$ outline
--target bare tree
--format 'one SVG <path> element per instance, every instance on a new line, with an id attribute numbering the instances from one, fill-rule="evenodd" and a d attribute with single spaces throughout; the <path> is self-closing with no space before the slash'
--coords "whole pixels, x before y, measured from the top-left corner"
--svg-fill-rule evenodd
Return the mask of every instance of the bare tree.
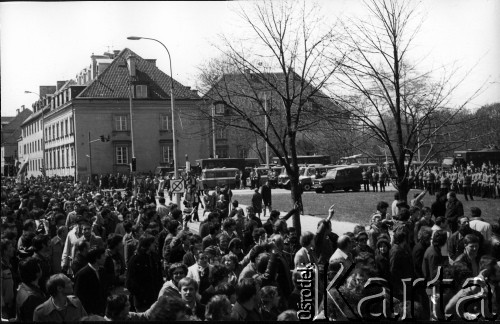
<path id="1" fill-rule="evenodd" d="M 469 73 L 452 83 L 458 75 L 458 69 L 447 70 L 446 66 L 438 71 L 420 72 L 419 62 L 411 64 L 410 53 L 414 39 L 422 23 L 418 16 L 416 3 L 412 1 L 380 0 L 369 0 L 365 2 L 370 15 L 367 19 L 359 18 L 349 19 L 342 24 L 344 37 L 342 42 L 336 44 L 339 51 L 348 54 L 338 70 L 337 81 L 343 95 L 331 95 L 348 109 L 352 118 L 356 119 L 359 130 L 378 139 L 386 147 L 393 161 L 397 176 L 395 186 L 405 201 L 412 184 L 409 179 L 411 162 L 423 152 L 420 159 L 424 162 L 417 172 L 421 171 L 425 164 L 439 152 L 434 149 L 439 143 L 440 150 L 460 144 L 448 139 L 442 134 L 451 129 L 458 132 L 468 125 L 461 119 L 457 118 L 472 98 L 480 92 L 480 88 L 472 93 L 469 99 L 459 105 L 452 105 L 450 101 L 454 92 Z M 438 80 L 432 79 L 436 72 L 441 76 Z"/>
<path id="2" fill-rule="evenodd" d="M 223 35 L 222 45 L 218 46 L 223 57 L 212 61 L 200 69 L 201 88 L 206 90 L 205 99 L 216 105 L 223 105 L 226 109 L 224 114 L 213 116 L 206 110 L 206 118 L 216 118 L 217 124 L 255 134 L 266 142 L 274 155 L 279 158 L 290 178 L 291 184 L 291 200 L 294 206 L 301 206 L 301 191 L 299 187 L 299 168 L 297 162 L 297 134 L 312 129 L 322 121 L 322 116 L 338 114 L 339 110 L 331 100 L 323 95 L 321 91 L 328 83 L 338 64 L 326 59 L 332 57 L 333 44 L 336 40 L 332 36 L 332 30 L 320 18 L 320 10 L 316 7 L 308 8 L 304 2 L 288 1 L 268 1 L 264 2 L 252 2 L 253 9 L 239 10 L 239 15 L 248 31 L 246 39 L 231 40 Z M 292 218 L 297 233 L 301 233 L 300 216 L 297 212 Z"/>

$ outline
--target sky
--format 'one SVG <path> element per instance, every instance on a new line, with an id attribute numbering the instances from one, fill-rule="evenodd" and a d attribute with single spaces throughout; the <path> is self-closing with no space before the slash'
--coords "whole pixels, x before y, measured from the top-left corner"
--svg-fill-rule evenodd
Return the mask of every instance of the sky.
<path id="1" fill-rule="evenodd" d="M 127 40 L 127 36 L 140 36 L 159 39 L 170 50 L 174 78 L 186 86 L 196 88 L 199 67 L 220 53 L 213 45 L 220 44 L 219 34 L 229 34 L 233 37 L 244 36 L 237 33 L 242 29 L 234 8 L 238 6 L 248 6 L 249 2 L 146 2 L 106 2 L 0 2 L 0 65 L 1 87 L 1 116 L 14 116 L 19 108 L 24 104 L 28 109 L 37 98 L 35 94 L 25 94 L 24 90 L 38 92 L 41 85 L 55 85 L 57 81 L 74 79 L 76 74 L 90 64 L 90 55 L 103 53 L 109 50 L 121 50 L 127 47 L 145 59 L 157 59 L 157 65 L 162 71 L 169 73 L 168 56 L 162 46 L 155 42 L 145 40 L 135 41 Z M 485 88 L 467 107 L 475 110 L 483 105 L 500 101 L 500 18 L 500 0 L 422 0 L 419 8 L 425 18 L 422 28 L 416 39 L 413 54 L 420 59 L 423 67 L 451 66 L 460 67 L 458 78 L 470 71 L 465 81 L 454 94 L 452 101 L 457 104 L 463 101 L 484 84 Z M 323 8 L 322 12 L 333 25 L 335 19 L 349 15 L 362 16 L 366 13 L 360 0 L 322 0 L 316 2 Z"/>

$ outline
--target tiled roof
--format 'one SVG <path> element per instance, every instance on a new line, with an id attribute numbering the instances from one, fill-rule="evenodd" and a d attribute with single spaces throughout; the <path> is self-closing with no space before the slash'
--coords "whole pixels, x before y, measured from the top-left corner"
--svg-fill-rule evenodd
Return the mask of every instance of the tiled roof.
<path id="1" fill-rule="evenodd" d="M 274 84 L 282 93 L 285 93 L 285 77 L 284 73 L 272 73 L 252 74 L 232 73 L 223 75 L 219 81 L 203 96 L 204 99 L 216 101 L 217 100 L 223 100 L 232 96 L 239 96 L 247 92 L 249 96 L 253 96 L 252 90 L 259 91 L 259 87 L 263 90 L 272 90 L 268 83 Z M 320 91 L 318 91 L 307 98 L 317 104 L 326 108 L 332 107 L 331 108 L 339 110 L 339 106 L 327 96 Z M 292 73 L 293 81 L 290 81 L 291 88 L 295 87 L 296 91 L 300 91 L 301 85 L 301 78 L 297 73 Z M 313 91 L 313 87 L 306 86 L 303 94 L 303 98 L 308 97 L 311 91 Z"/>
<path id="2" fill-rule="evenodd" d="M 136 84 L 144 84 L 148 86 L 148 99 L 170 99 L 170 76 L 160 70 L 155 64 L 144 59 L 129 49 L 125 47 L 107 68 L 96 78 L 76 97 L 79 98 L 113 98 L 128 99 L 129 95 L 128 89 L 129 79 L 129 74 L 127 64 L 127 58 L 131 55 L 135 56 L 136 76 L 131 80 Z M 198 95 L 175 80 L 173 82 L 175 99 L 201 99 Z"/>
<path id="3" fill-rule="evenodd" d="M 7 116 L 4 117 L 3 115 L 1 118 L 1 124 L 6 124 L 11 122 L 15 117 Z"/>
<path id="4" fill-rule="evenodd" d="M 11 133 L 3 139 L 4 141 L 5 142 L 1 144 L 8 143 L 12 144 L 16 143 L 21 133 L 21 126 L 25 120 L 29 118 L 32 114 L 32 111 L 29 109 L 25 109 L 21 111 L 20 111 L 18 115 L 15 116 L 11 122 L 7 125 L 3 127 L 3 130 L 13 130 L 13 132 Z"/>

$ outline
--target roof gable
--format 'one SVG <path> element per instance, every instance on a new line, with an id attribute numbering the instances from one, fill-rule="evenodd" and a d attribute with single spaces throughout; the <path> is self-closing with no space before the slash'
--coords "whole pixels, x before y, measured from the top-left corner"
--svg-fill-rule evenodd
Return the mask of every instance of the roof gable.
<path id="1" fill-rule="evenodd" d="M 129 99 L 129 90 L 128 86 L 130 79 L 127 64 L 127 58 L 131 55 L 135 56 L 136 76 L 132 78 L 132 84 L 144 84 L 148 86 L 149 91 L 149 95 L 147 99 L 152 99 L 165 100 L 170 98 L 170 84 L 171 78 L 163 72 L 152 62 L 144 59 L 126 47 L 119 54 L 104 71 L 95 78 L 76 98 L 110 98 Z M 173 79 L 174 95 L 174 99 L 200 99 L 200 97 L 188 87 L 185 86 Z"/>

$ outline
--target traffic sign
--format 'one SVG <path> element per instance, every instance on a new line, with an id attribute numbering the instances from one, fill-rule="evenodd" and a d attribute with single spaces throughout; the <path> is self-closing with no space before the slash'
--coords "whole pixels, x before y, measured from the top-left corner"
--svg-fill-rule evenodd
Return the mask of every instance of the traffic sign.
<path id="1" fill-rule="evenodd" d="M 173 194 L 174 193 L 183 193 L 184 191 L 184 180 L 182 179 L 178 180 L 170 180 L 170 186 Z"/>

